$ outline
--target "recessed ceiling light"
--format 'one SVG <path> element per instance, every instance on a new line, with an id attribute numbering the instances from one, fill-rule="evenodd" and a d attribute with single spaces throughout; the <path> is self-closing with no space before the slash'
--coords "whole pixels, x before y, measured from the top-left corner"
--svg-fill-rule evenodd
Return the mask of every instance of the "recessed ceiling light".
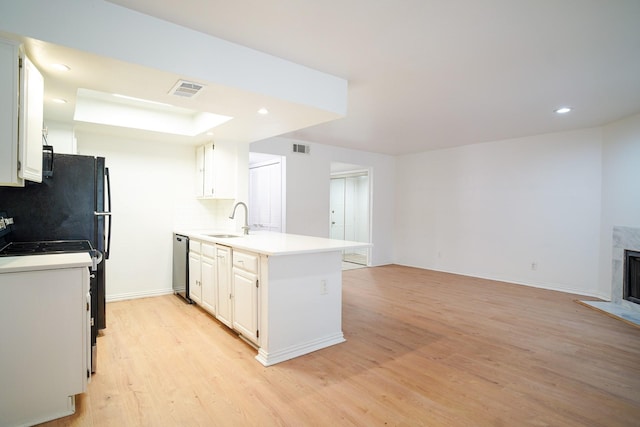
<path id="1" fill-rule="evenodd" d="M 53 97 L 52 102 L 60 104 L 66 104 L 67 102 L 67 100 L 60 98 L 54 98 Z"/>
<path id="2" fill-rule="evenodd" d="M 571 107 L 562 107 L 555 110 L 554 111 L 555 113 L 560 114 L 564 114 L 568 113 L 573 110 L 572 109 Z"/>
<path id="3" fill-rule="evenodd" d="M 59 71 L 70 71 L 70 67 L 64 64 L 56 63 L 55 64 L 51 64 L 51 68 L 52 68 Z"/>
<path id="4" fill-rule="evenodd" d="M 266 108 L 262 107 L 264 108 L 260 108 L 258 111 L 259 114 L 264 115 L 268 114 L 269 112 Z"/>

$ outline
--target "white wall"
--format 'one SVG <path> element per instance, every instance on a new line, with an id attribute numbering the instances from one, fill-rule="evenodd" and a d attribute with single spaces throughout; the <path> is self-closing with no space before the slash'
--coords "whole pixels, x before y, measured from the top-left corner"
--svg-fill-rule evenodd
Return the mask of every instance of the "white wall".
<path id="1" fill-rule="evenodd" d="M 531 137 L 395 157 L 311 143 L 311 155 L 292 154 L 292 139 L 274 138 L 252 144 L 251 150 L 287 156 L 287 232 L 325 237 L 329 234 L 329 185 L 331 161 L 372 166 L 373 244 L 372 265 L 396 263 L 609 298 L 611 282 L 611 230 L 614 225 L 640 227 L 640 114 L 605 127 Z M 108 299 L 113 300 L 171 292 L 171 235 L 175 228 L 203 228 L 232 229 L 238 225 L 227 219 L 234 201 L 197 200 L 193 197 L 194 147 L 125 139 L 81 132 L 78 136 L 78 153 L 105 156 L 113 179 L 114 227 L 112 257 L 108 262 Z M 246 176 L 238 187 L 246 188 Z M 531 262 L 537 263 L 537 270 L 531 270 Z M 247 200 L 241 189 L 240 200 Z"/>
<path id="2" fill-rule="evenodd" d="M 598 266 L 600 230 L 602 129 L 587 129 L 572 132 L 543 135 L 402 156 L 397 159 L 395 247 L 395 263 L 591 295 L 599 295 Z"/>
<path id="3" fill-rule="evenodd" d="M 602 218 L 600 256 L 599 292 L 609 298 L 611 294 L 612 272 L 612 234 L 614 226 L 623 226 L 640 228 L 640 114 L 639 114 L 604 127 L 603 138 L 602 181 Z"/>
<path id="4" fill-rule="evenodd" d="M 331 161 L 371 166 L 373 193 L 373 265 L 396 263 L 609 298 L 611 281 L 611 230 L 614 225 L 640 227 L 640 114 L 605 127 L 531 137 L 395 157 L 311 143 L 311 155 L 292 154 L 292 139 L 274 138 L 252 144 L 251 150 L 287 156 L 287 232 L 327 237 L 329 232 L 329 185 Z M 175 228 L 203 228 L 232 229 L 237 225 L 227 219 L 234 201 L 196 200 L 193 196 L 195 152 L 191 146 L 124 139 L 81 132 L 78 136 L 78 153 L 105 156 L 112 175 L 114 213 L 113 256 L 108 262 L 108 300 L 171 293 L 171 235 Z M 244 190 L 247 177 L 238 185 Z M 537 263 L 537 270 L 531 270 L 531 262 Z M 238 198 L 246 200 L 246 192 Z"/>
<path id="5" fill-rule="evenodd" d="M 152 141 L 131 140 L 96 134 L 78 133 L 78 154 L 104 156 L 110 170 L 113 210 L 113 227 L 111 257 L 107 262 L 107 300 L 114 300 L 170 293 L 172 288 L 172 233 L 176 228 L 191 229 L 203 228 L 216 229 L 229 229 L 235 225 L 228 218 L 234 201 L 198 200 L 194 197 L 195 160 L 195 147 L 168 143 L 159 144 Z"/>
<path id="6" fill-rule="evenodd" d="M 47 121 L 45 125 L 47 129 L 47 143 L 54 147 L 54 153 L 77 154 L 77 143 L 74 131 L 73 126 L 69 124 L 52 121 Z"/>
<path id="7" fill-rule="evenodd" d="M 372 247 L 371 265 L 377 265 L 393 263 L 392 245 L 393 241 L 393 212 L 395 160 L 392 156 L 346 149 L 320 144 L 311 143 L 310 154 L 292 153 L 292 144 L 302 142 L 291 139 L 278 137 L 252 143 L 249 150 L 255 152 L 286 156 L 286 227 L 287 233 L 324 237 L 329 237 L 329 200 L 330 166 L 331 162 L 339 162 L 371 166 L 370 181 L 372 188 Z"/>

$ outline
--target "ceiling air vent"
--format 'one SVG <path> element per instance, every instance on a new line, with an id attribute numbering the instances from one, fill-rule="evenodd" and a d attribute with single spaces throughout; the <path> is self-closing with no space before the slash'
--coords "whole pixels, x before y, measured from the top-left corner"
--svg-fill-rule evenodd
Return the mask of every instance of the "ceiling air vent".
<path id="1" fill-rule="evenodd" d="M 197 83 L 187 81 L 183 80 L 179 80 L 170 91 L 169 94 L 182 97 L 188 98 L 192 98 L 199 94 L 204 87 L 204 85 Z"/>
<path id="2" fill-rule="evenodd" d="M 309 154 L 310 152 L 310 147 L 309 145 L 297 144 L 293 144 L 293 152 L 296 153 Z"/>

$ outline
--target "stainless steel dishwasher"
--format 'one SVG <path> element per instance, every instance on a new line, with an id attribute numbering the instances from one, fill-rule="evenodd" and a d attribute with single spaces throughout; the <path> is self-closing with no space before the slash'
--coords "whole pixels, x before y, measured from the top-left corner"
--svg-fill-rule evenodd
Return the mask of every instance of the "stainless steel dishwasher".
<path id="1" fill-rule="evenodd" d="M 179 295 L 184 298 L 186 302 L 191 303 L 189 296 L 188 258 L 189 244 L 189 239 L 187 236 L 176 234 L 174 232 L 173 241 L 173 288 L 174 294 Z"/>

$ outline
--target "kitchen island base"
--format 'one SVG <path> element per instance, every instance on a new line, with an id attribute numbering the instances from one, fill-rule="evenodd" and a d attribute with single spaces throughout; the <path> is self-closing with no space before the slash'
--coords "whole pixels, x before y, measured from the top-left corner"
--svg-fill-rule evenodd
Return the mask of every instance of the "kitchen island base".
<path id="1" fill-rule="evenodd" d="M 260 289 L 260 322 L 262 326 L 257 360 L 264 365 L 268 366 L 337 344 L 345 341 L 342 330 L 342 290 L 341 251 L 324 252 L 261 257 L 262 282 Z"/>
<path id="2" fill-rule="evenodd" d="M 189 267 L 193 292 L 192 299 L 224 324 L 236 332 L 258 350 L 257 361 L 267 367 L 346 341 L 342 330 L 342 252 L 346 249 L 371 247 L 369 243 L 355 242 L 272 232 L 262 232 L 246 235 L 232 235 L 227 232 L 197 231 L 175 231 L 189 237 L 190 246 Z"/>

